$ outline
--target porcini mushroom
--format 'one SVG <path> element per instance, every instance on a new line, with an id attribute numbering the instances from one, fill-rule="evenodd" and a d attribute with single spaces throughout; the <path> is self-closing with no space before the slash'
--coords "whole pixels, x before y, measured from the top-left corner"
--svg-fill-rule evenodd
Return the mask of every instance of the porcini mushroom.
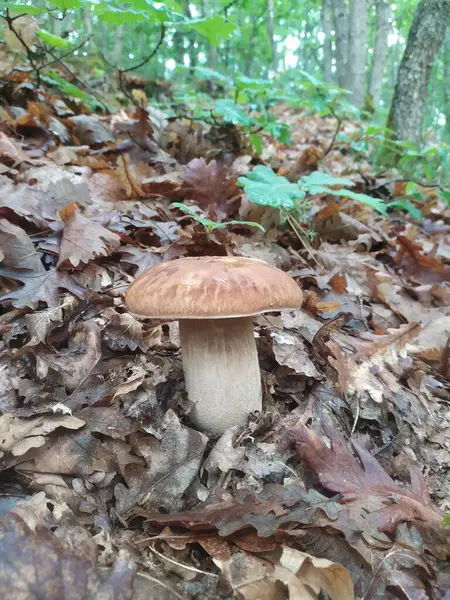
<path id="1" fill-rule="evenodd" d="M 250 258 L 206 256 L 182 258 L 153 266 L 135 280 L 126 294 L 126 307 L 134 316 L 168 320 L 179 319 L 183 367 L 188 395 L 194 406 L 191 415 L 193 423 L 200 429 L 214 435 L 222 434 L 229 426 L 244 425 L 250 412 L 262 410 L 262 395 L 259 365 L 253 328 L 252 317 L 261 313 L 299 308 L 302 301 L 302 292 L 294 280 L 284 272 L 262 261 Z"/>

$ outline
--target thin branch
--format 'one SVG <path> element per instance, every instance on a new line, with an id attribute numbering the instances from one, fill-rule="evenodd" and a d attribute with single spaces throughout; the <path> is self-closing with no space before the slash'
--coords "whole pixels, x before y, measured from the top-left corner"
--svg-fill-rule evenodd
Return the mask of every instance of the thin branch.
<path id="1" fill-rule="evenodd" d="M 95 92 L 86 84 L 81 80 L 78 77 L 62 60 L 62 59 L 56 56 L 52 51 L 48 50 L 48 54 L 54 58 L 53 64 L 58 63 L 66 70 L 76 83 L 83 88 L 98 101 L 101 106 L 108 112 L 110 112 L 107 106 Z"/>
<path id="2" fill-rule="evenodd" d="M 83 41 L 77 46 L 73 48 L 58 58 L 56 58 L 51 61 L 46 63 L 39 68 L 43 69 L 53 65 L 54 64 L 60 61 L 73 54 L 83 47 L 92 37 L 93 34 L 91 34 Z"/>
<path id="3" fill-rule="evenodd" d="M 123 74 L 136 70 L 148 63 L 155 55 L 158 51 L 164 40 L 166 33 L 166 29 L 164 25 L 165 24 L 161 24 L 160 31 L 160 37 L 154 49 L 147 57 L 137 64 L 131 67 L 124 69 L 120 69 L 107 60 L 103 53 L 101 54 L 102 58 L 105 63 L 116 71 L 117 71 L 119 80 L 119 87 L 122 92 L 128 100 L 136 106 L 140 107 L 136 101 L 126 88 L 123 78 Z"/>
<path id="4" fill-rule="evenodd" d="M 332 139 L 328 147 L 325 151 L 323 155 L 322 159 L 326 157 L 331 151 L 333 147 L 342 124 L 342 120 L 340 118 L 334 111 L 331 107 L 332 106 L 328 106 L 328 108 L 333 117 L 337 120 L 337 126 Z"/>

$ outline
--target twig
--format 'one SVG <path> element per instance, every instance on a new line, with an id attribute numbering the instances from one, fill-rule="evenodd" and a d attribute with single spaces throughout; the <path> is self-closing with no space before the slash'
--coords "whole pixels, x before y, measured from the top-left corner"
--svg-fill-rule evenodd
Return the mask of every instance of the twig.
<path id="1" fill-rule="evenodd" d="M 62 60 L 62 58 L 56 57 L 52 51 L 48 50 L 48 54 L 54 58 L 54 63 L 59 63 L 69 74 L 78 85 L 82 87 L 91 95 L 98 101 L 105 111 L 110 112 L 108 108 L 98 95 L 74 73 Z"/>
<path id="2" fill-rule="evenodd" d="M 6 22 L 9 30 L 16 36 L 20 43 L 23 47 L 27 55 L 28 60 L 33 70 L 36 75 L 37 84 L 40 85 L 40 67 L 35 63 L 35 59 L 34 54 L 19 32 L 15 28 L 13 24 L 15 20 L 23 15 L 12 17 L 10 15 L 8 7 L 6 10 L 6 14 L 1 16 Z"/>
<path id="3" fill-rule="evenodd" d="M 169 591 L 180 600 L 185 600 L 185 598 L 176 592 L 173 588 L 166 584 L 142 571 L 140 571 L 136 574 L 141 577 L 145 578 L 159 585 L 165 589 Z"/>
<path id="4" fill-rule="evenodd" d="M 330 106 L 328 106 L 328 108 L 333 117 L 337 120 L 337 126 L 332 139 L 328 147 L 325 151 L 323 155 L 322 159 L 326 157 L 331 151 L 333 147 L 342 124 L 342 120 L 340 118 Z"/>
<path id="5" fill-rule="evenodd" d="M 157 555 L 161 559 L 169 562 L 177 566 L 185 569 L 191 571 L 208 576 L 217 578 L 219 576 L 214 573 L 209 573 L 207 572 L 174 560 L 157 551 L 153 546 L 149 545 L 148 547 L 150 551 Z"/>
<path id="6" fill-rule="evenodd" d="M 287 221 L 298 238 L 307 251 L 310 257 L 315 263 L 317 265 L 322 266 L 319 261 L 315 258 L 313 249 L 310 244 L 306 234 L 301 227 L 293 217 L 289 215 L 286 220 Z"/>
<path id="7" fill-rule="evenodd" d="M 155 55 L 158 51 L 164 40 L 166 33 L 166 29 L 164 25 L 165 24 L 161 24 L 160 31 L 160 37 L 155 47 L 151 53 L 144 59 L 137 64 L 133 66 L 129 67 L 125 69 L 120 69 L 107 60 L 103 53 L 101 55 L 104 62 L 118 73 L 119 83 L 119 87 L 122 92 L 129 101 L 137 107 L 141 108 L 137 102 L 134 98 L 128 91 L 125 86 L 123 79 L 124 74 L 135 70 L 140 68 L 149 62 Z"/>

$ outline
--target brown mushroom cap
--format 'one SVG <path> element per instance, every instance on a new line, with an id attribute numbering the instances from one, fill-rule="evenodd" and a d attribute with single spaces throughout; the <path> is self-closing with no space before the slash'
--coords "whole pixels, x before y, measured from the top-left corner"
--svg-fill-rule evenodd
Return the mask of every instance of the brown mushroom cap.
<path id="1" fill-rule="evenodd" d="M 266 312 L 300 308 L 302 301 L 302 293 L 296 282 L 285 272 L 262 261 L 250 258 L 210 256 L 206 257 L 187 257 L 159 264 L 149 269 L 136 279 L 127 292 L 125 302 L 129 311 L 136 316 L 163 319 L 214 319 L 250 316 Z"/>

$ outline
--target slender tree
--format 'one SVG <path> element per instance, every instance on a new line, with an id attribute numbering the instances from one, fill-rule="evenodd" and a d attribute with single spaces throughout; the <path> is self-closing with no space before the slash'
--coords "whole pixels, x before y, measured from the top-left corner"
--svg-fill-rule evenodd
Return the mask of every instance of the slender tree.
<path id="1" fill-rule="evenodd" d="M 388 36 L 390 27 L 391 5 L 387 0 L 376 0 L 376 24 L 375 43 L 369 90 L 373 101 L 374 107 L 378 108 L 380 104 L 385 65 L 388 49 Z"/>
<path id="2" fill-rule="evenodd" d="M 322 26 L 322 30 L 324 34 L 323 51 L 323 77 L 325 82 L 332 82 L 332 30 L 331 5 L 330 0 L 323 0 L 321 16 Z"/>
<path id="3" fill-rule="evenodd" d="M 425 104 L 433 61 L 442 43 L 447 27 L 450 23 L 450 0 L 422 0 L 417 8 L 409 34 L 405 51 L 399 68 L 398 75 L 387 125 L 394 131 L 395 138 L 419 143 L 421 139 Z"/>
<path id="4" fill-rule="evenodd" d="M 278 57 L 276 43 L 274 37 L 274 29 L 275 13 L 274 0 L 267 0 L 267 29 L 270 42 L 271 46 L 272 56 L 272 62 L 273 68 L 275 75 L 278 71 Z"/>
<path id="5" fill-rule="evenodd" d="M 347 72 L 347 87 L 352 93 L 352 102 L 359 107 L 363 106 L 365 97 L 366 81 L 365 75 L 366 71 L 367 39 L 367 4 L 366 0 L 351 0 L 349 24 L 349 34 L 348 53 L 346 70 Z"/>
<path id="6" fill-rule="evenodd" d="M 345 0 L 331 0 L 334 19 L 336 52 L 336 64 L 338 85 L 343 88 L 347 87 L 347 70 L 348 44 L 348 15 L 345 3 Z"/>

